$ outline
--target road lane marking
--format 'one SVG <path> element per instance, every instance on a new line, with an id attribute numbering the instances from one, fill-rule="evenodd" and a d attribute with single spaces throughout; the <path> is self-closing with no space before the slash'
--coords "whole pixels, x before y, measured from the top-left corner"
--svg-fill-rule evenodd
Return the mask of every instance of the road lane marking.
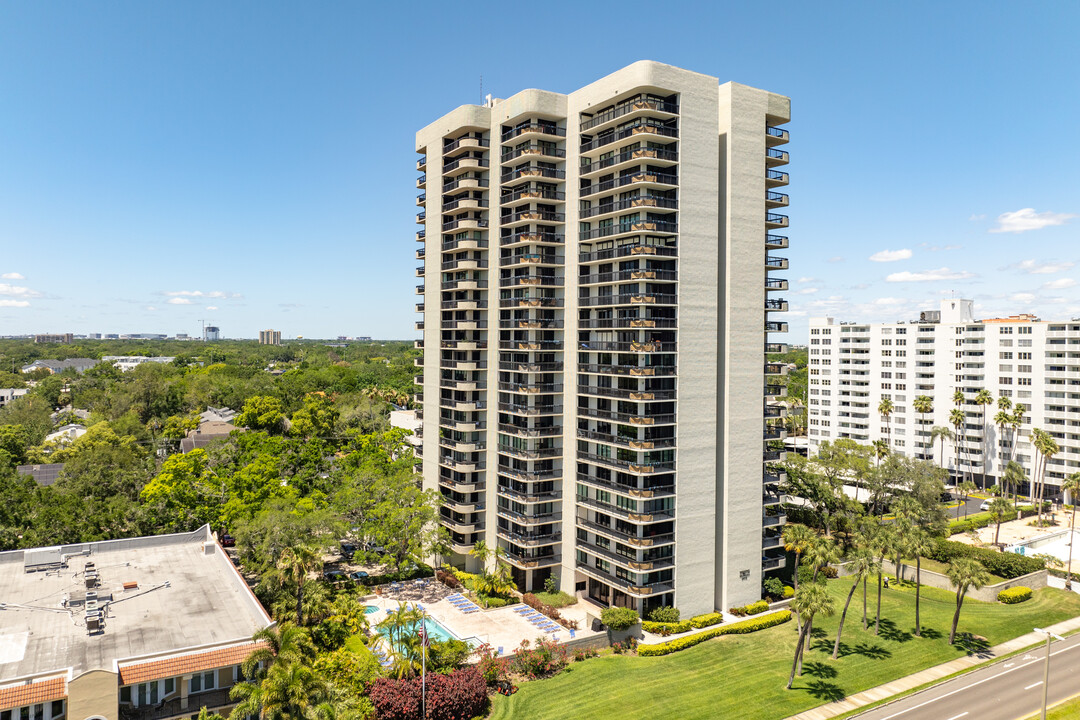
<path id="1" fill-rule="evenodd" d="M 962 718 L 968 715 L 969 713 L 970 712 L 966 711 L 947 720 L 959 720 L 959 718 Z"/>
<path id="2" fill-rule="evenodd" d="M 1043 684 L 1043 681 L 1039 681 L 1035 683 L 1025 687 L 1024 686 L 1024 690 L 1028 690 L 1041 685 Z"/>
<path id="3" fill-rule="evenodd" d="M 1045 660 L 1045 655 L 1041 658 L 1025 655 L 1025 658 L 1030 657 L 1034 657 L 1031 661 L 959 688 L 943 695 L 936 697 L 914 706 L 897 712 L 880 719 L 882 720 L 891 720 L 912 711 L 941 700 L 961 692 L 968 690 L 991 680 L 994 680 L 1012 672 Z M 1080 643 L 1077 643 L 1049 654 L 1053 656 L 1075 649 L 1080 648 Z"/>

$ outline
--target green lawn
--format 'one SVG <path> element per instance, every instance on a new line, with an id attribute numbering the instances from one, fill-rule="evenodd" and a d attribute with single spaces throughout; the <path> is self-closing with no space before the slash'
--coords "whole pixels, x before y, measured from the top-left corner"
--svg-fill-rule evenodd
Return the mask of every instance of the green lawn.
<path id="1" fill-rule="evenodd" d="M 1038 590 L 1032 600 L 1015 606 L 966 600 L 959 627 L 986 638 L 968 643 L 968 650 L 947 644 L 955 595 L 932 588 L 922 588 L 923 638 L 914 638 L 914 588 L 893 588 L 883 592 L 881 636 L 873 635 L 874 590 L 868 600 L 872 623 L 868 632 L 861 629 L 861 595 L 857 592 L 848 616 L 839 661 L 830 658 L 840 610 L 851 580 L 841 578 L 828 583 L 837 605 L 836 617 L 818 620 L 813 648 L 806 656 L 804 677 L 797 678 L 793 690 L 784 690 L 796 638 L 795 621 L 750 635 L 725 636 L 665 657 L 643 658 L 612 655 L 571 664 L 567 671 L 551 679 L 524 683 L 513 697 L 494 696 L 491 719 L 537 720 L 573 717 L 579 720 L 675 717 L 685 720 L 725 717 L 768 719 L 785 717 L 1027 633 L 1032 627 L 1050 624 L 1080 615 L 1080 597 L 1057 589 Z"/>
<path id="2" fill-rule="evenodd" d="M 576 604 L 577 600 L 574 596 L 562 591 L 555 593 L 538 592 L 534 594 L 541 602 L 558 609 L 566 607 L 571 605 Z"/>
<path id="3" fill-rule="evenodd" d="M 928 558 L 922 558 L 921 565 L 922 569 L 939 573 L 943 575 L 947 575 L 949 564 L 939 562 Z M 915 562 L 914 558 L 905 558 L 904 563 L 905 567 L 904 578 L 913 581 L 915 576 Z M 990 585 L 1003 582 L 1004 578 L 991 574 Z"/>
<path id="4" fill-rule="evenodd" d="M 1080 695 L 1048 709 L 1047 716 L 1048 720 L 1074 720 L 1080 716 Z M 1029 716 L 1024 720 L 1037 720 L 1041 717 L 1041 713 L 1036 713 Z"/>

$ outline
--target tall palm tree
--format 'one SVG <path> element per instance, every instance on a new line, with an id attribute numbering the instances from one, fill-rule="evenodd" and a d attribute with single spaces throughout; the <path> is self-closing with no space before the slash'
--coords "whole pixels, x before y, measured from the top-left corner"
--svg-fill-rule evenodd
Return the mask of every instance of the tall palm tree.
<path id="1" fill-rule="evenodd" d="M 1018 495 L 1021 485 L 1027 481 L 1026 471 L 1021 464 L 1013 460 L 1009 460 L 1006 465 L 1002 474 L 1003 485 L 1013 487 L 1013 501 L 1014 509 L 1018 504 Z"/>
<path id="2" fill-rule="evenodd" d="M 915 637 L 921 637 L 920 597 L 921 593 L 921 556 L 933 549 L 932 539 L 928 532 L 921 528 L 914 528 L 905 535 L 904 543 L 907 553 L 914 556 L 916 561 L 916 588 L 915 611 Z"/>
<path id="3" fill-rule="evenodd" d="M 781 537 L 784 543 L 785 550 L 795 554 L 795 571 L 793 575 L 794 588 L 797 592 L 799 586 L 798 571 L 801 556 L 805 553 L 817 538 L 817 533 L 807 526 L 800 524 L 788 524 L 783 528 Z M 801 630 L 801 616 L 796 612 L 797 625 Z"/>
<path id="4" fill-rule="evenodd" d="M 935 426 L 931 429 L 930 438 L 931 448 L 934 441 L 940 441 L 939 468 L 943 469 L 944 453 L 944 445 L 946 440 L 953 440 L 956 436 L 948 427 L 942 426 Z"/>
<path id="5" fill-rule="evenodd" d="M 1002 459 L 1001 446 L 1001 441 L 1006 437 L 1005 432 L 1006 427 L 1010 425 L 1012 417 L 1010 413 L 1004 409 L 999 409 L 994 417 L 994 423 L 997 428 L 996 444 L 999 449 L 997 453 L 999 460 Z M 999 474 L 1002 472 L 1004 467 L 1008 460 L 1008 456 L 1004 457 L 1005 462 L 998 462 Z M 1001 400 L 1009 400 L 1005 396 L 999 399 L 999 405 Z"/>
<path id="6" fill-rule="evenodd" d="M 296 588 L 296 621 L 298 625 L 303 625 L 303 604 L 305 587 L 310 575 L 321 567 L 322 563 L 321 555 L 312 547 L 305 545 L 298 545 L 285 548 L 280 554 L 275 564 L 276 568 L 282 579 Z"/>
<path id="7" fill-rule="evenodd" d="M 477 540 L 467 554 L 479 560 L 482 568 L 486 570 L 487 561 L 491 556 L 491 551 L 490 549 L 484 540 Z"/>
<path id="8" fill-rule="evenodd" d="M 849 606 L 853 596 L 860 583 L 879 569 L 880 565 L 868 547 L 857 547 L 849 556 L 848 568 L 854 580 L 845 602 L 839 623 L 838 630 L 831 659 L 837 659 L 844 625 Z"/>
<path id="9" fill-rule="evenodd" d="M 927 395 L 920 395 L 915 397 L 913 404 L 915 411 L 920 414 L 920 428 L 925 426 L 925 415 L 933 412 L 933 398 Z M 932 452 L 933 436 L 925 447 L 930 447 Z M 918 427 L 916 433 L 919 434 Z"/>
<path id="10" fill-rule="evenodd" d="M 393 662 L 392 671 L 398 678 L 408 676 L 420 667 L 420 655 L 422 651 L 417 631 L 424 618 L 421 611 L 405 603 L 399 603 L 397 609 L 388 611 L 386 618 L 379 623 L 377 627 L 384 631 L 381 635 L 381 643 Z"/>
<path id="11" fill-rule="evenodd" d="M 1072 590 L 1071 575 L 1072 553 L 1076 535 L 1075 524 L 1075 517 L 1076 505 L 1080 495 L 1080 472 L 1071 474 L 1063 483 L 1062 489 L 1069 493 L 1069 499 L 1072 507 L 1070 525 L 1071 535 L 1070 533 L 1069 552 L 1065 590 Z"/>
<path id="12" fill-rule="evenodd" d="M 950 564 L 947 573 L 948 577 L 956 588 L 956 605 L 949 640 L 951 645 L 955 640 L 958 622 L 964 597 L 970 588 L 981 589 L 990 579 L 990 575 L 981 563 L 972 558 L 958 557 Z"/>
<path id="13" fill-rule="evenodd" d="M 254 716 L 262 720 L 307 720 L 314 709 L 329 698 L 329 689 L 322 677 L 309 666 L 299 662 L 280 662 L 273 665 L 259 683 L 243 682 L 234 685 L 230 692 L 230 698 L 240 701 L 230 714 L 230 720 L 239 720 Z"/>
<path id="14" fill-rule="evenodd" d="M 960 466 L 959 444 L 962 438 L 962 429 L 966 420 L 964 412 L 958 408 L 954 408 L 950 413 L 950 422 L 954 428 L 953 436 L 954 452 L 954 461 L 956 472 L 955 484 L 962 483 L 962 472 Z"/>
<path id="15" fill-rule="evenodd" d="M 881 600 L 883 579 L 882 566 L 884 559 L 893 554 L 895 546 L 898 540 L 895 524 L 889 525 L 882 523 L 873 537 L 872 544 L 873 550 L 878 559 L 876 572 L 877 576 L 877 600 L 874 635 L 879 635 L 881 614 Z"/>
<path id="16" fill-rule="evenodd" d="M 962 390 L 956 389 L 953 394 L 952 398 L 954 405 L 954 409 L 961 411 L 961 416 L 963 415 L 962 406 L 966 401 L 965 395 Z M 954 424 L 955 432 L 959 438 L 953 442 L 966 442 L 966 433 L 960 432 L 965 423 L 962 421 L 958 427 L 955 422 L 955 415 L 950 414 L 950 424 Z M 960 482 L 963 471 L 960 470 L 960 462 L 958 452 L 955 458 L 957 473 L 957 478 L 956 482 Z"/>
<path id="17" fill-rule="evenodd" d="M 803 654 L 804 641 L 809 641 L 811 624 L 815 616 L 820 615 L 831 616 L 834 612 L 834 606 L 832 598 L 823 584 L 815 583 L 805 583 L 796 593 L 792 602 L 792 607 L 802 616 L 806 618 L 799 635 L 795 650 L 793 663 L 786 689 L 791 689 L 797 669 L 801 672 L 801 662 Z"/>
<path id="18" fill-rule="evenodd" d="M 280 659 L 286 662 L 310 662 L 315 658 L 316 649 L 307 630 L 288 622 L 283 622 L 277 625 L 261 629 L 253 635 L 253 641 L 265 643 L 265 647 L 259 647 L 247 656 L 241 665 L 241 669 L 245 677 L 253 679 L 261 666 L 264 672 Z"/>
<path id="19" fill-rule="evenodd" d="M 1045 493 L 1045 474 L 1049 460 L 1061 450 L 1053 437 L 1047 432 L 1037 428 L 1032 428 L 1032 444 L 1036 451 L 1036 471 L 1034 477 L 1038 490 L 1036 501 L 1038 505 L 1038 519 L 1041 526 L 1043 518 L 1043 505 Z"/>
<path id="20" fill-rule="evenodd" d="M 994 539 L 994 546 L 998 545 L 1001 521 L 1012 511 L 1012 506 L 1006 497 L 996 497 L 990 502 L 989 510 L 996 523 L 996 527 Z"/>
<path id="21" fill-rule="evenodd" d="M 806 551 L 806 562 L 813 570 L 811 583 L 817 583 L 819 573 L 831 564 L 838 562 L 841 558 L 841 551 L 832 537 L 817 537 Z M 811 638 L 813 617 L 807 620 L 811 627 L 806 636 L 806 641 L 808 648 Z"/>
<path id="22" fill-rule="evenodd" d="M 1011 417 L 1010 424 L 1012 430 L 1009 454 L 1009 460 L 1014 459 L 1020 430 L 1024 420 L 1025 406 L 1018 402 Z"/>
<path id="23" fill-rule="evenodd" d="M 894 405 L 891 399 L 887 398 L 882 398 L 878 406 L 878 412 L 884 420 L 886 424 L 887 438 L 887 446 L 890 451 L 892 446 L 891 441 L 891 415 L 894 410 Z"/>
<path id="24" fill-rule="evenodd" d="M 981 487 L 985 492 L 986 486 L 986 479 L 988 471 L 988 463 L 987 440 L 989 434 L 986 424 L 987 407 L 995 402 L 993 396 L 987 389 L 983 388 L 978 391 L 973 402 L 981 408 L 983 435 L 982 434 L 981 450 L 983 465 L 982 480 Z"/>

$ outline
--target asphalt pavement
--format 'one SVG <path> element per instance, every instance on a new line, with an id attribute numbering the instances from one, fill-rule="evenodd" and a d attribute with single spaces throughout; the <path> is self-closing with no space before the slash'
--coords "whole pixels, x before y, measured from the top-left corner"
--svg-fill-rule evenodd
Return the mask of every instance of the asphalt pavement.
<path id="1" fill-rule="evenodd" d="M 900 700 L 855 716 L 860 720 L 977 720 L 1019 720 L 1041 709 L 1046 652 L 1044 645 L 938 685 Z M 1053 705 L 1080 693 L 1080 634 L 1053 643 L 1050 647 L 1050 679 L 1048 689 L 1048 704 Z"/>

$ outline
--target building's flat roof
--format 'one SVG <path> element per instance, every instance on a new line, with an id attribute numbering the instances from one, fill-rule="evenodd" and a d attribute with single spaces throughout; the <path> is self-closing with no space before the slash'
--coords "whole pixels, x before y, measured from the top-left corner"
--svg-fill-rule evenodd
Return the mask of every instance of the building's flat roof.
<path id="1" fill-rule="evenodd" d="M 116 670 L 117 661 L 251 639 L 253 632 L 272 623 L 220 547 L 214 544 L 212 555 L 204 554 L 204 543 L 211 539 L 208 527 L 189 533 L 64 546 L 63 554 L 89 550 L 91 554 L 70 557 L 64 568 L 26 573 L 23 550 L 0 553 L 0 684 L 20 677 L 71 669 L 74 677 L 93 669 Z M 64 608 L 65 598 L 81 598 L 85 590 L 83 568 L 87 561 L 94 562 L 101 578 L 98 596 L 113 596 L 106 604 L 104 633 L 87 635 L 82 605 Z M 124 590 L 124 583 L 137 582 L 137 588 Z"/>

